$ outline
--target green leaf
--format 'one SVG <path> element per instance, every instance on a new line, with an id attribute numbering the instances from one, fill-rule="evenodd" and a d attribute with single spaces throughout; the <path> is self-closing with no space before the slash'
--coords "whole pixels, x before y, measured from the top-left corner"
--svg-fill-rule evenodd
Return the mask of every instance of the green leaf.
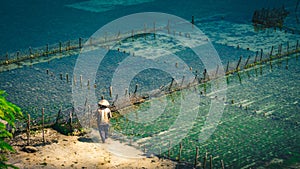
<path id="1" fill-rule="evenodd" d="M 0 118 L 3 119 L 4 117 L 4 113 L 0 108 Z"/>
<path id="2" fill-rule="evenodd" d="M 10 126 L 14 127 L 15 125 L 15 119 L 23 116 L 20 108 L 17 106 L 9 102 L 5 99 L 6 95 L 6 93 L 5 92 L 0 90 L 0 119 L 6 121 Z M 0 125 L 0 151 L 7 151 L 14 152 L 14 151 L 13 147 L 6 142 L 5 143 L 4 138 L 8 138 L 13 136 L 12 135 L 9 131 L 6 130 L 6 126 L 1 120 Z M 0 168 L 18 168 L 14 166 L 9 164 L 7 164 L 4 162 L 8 160 L 7 159 L 3 154 L 0 154 Z"/>
<path id="3" fill-rule="evenodd" d="M 4 140 L 0 139 L 0 150 L 8 150 L 6 151 L 14 152 L 15 151 L 12 146 L 5 142 Z"/>

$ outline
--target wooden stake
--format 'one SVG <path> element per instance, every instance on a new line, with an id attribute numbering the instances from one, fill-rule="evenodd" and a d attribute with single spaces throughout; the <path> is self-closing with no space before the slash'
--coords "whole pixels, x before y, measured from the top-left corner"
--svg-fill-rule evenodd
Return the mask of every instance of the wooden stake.
<path id="1" fill-rule="evenodd" d="M 237 73 L 239 80 L 240 84 L 241 82 L 241 77 L 239 72 Z"/>
<path id="2" fill-rule="evenodd" d="M 144 38 L 146 41 L 146 35 L 147 31 L 146 24 L 144 24 Z"/>
<path id="3" fill-rule="evenodd" d="M 205 82 L 207 75 L 207 70 L 205 68 L 203 73 L 204 79 Z"/>
<path id="4" fill-rule="evenodd" d="M 18 60 L 20 53 L 20 52 L 21 51 L 17 51 L 16 55 Z"/>
<path id="5" fill-rule="evenodd" d="M 89 129 L 91 127 L 90 118 L 90 117 L 92 113 L 92 111 L 90 111 L 90 105 L 88 105 L 88 112 L 87 110 L 88 114 L 88 123 Z"/>
<path id="6" fill-rule="evenodd" d="M 217 65 L 215 76 L 216 77 L 218 77 L 219 65 Z"/>
<path id="7" fill-rule="evenodd" d="M 44 108 L 42 108 L 42 139 L 44 145 L 45 143 L 44 130 Z"/>
<path id="8" fill-rule="evenodd" d="M 80 36 L 79 41 L 79 48 L 82 48 L 82 38 Z"/>
<path id="9" fill-rule="evenodd" d="M 62 110 L 62 106 L 61 105 L 56 119 L 56 124 L 58 124 Z"/>
<path id="10" fill-rule="evenodd" d="M 76 75 L 74 73 L 73 80 L 75 86 L 76 84 Z"/>
<path id="11" fill-rule="evenodd" d="M 171 83 L 169 87 L 169 91 L 171 91 L 172 86 L 174 82 L 174 78 L 173 77 Z"/>
<path id="12" fill-rule="evenodd" d="M 258 52 L 257 50 L 256 53 L 256 54 L 254 62 L 255 64 L 257 62 Z"/>
<path id="13" fill-rule="evenodd" d="M 185 76 L 183 76 L 180 87 L 183 87 L 184 79 L 185 81 Z"/>
<path id="14" fill-rule="evenodd" d="M 170 33 L 170 20 L 168 20 L 167 29 L 169 35 Z"/>
<path id="15" fill-rule="evenodd" d="M 171 140 L 169 140 L 168 155 L 168 158 L 170 158 L 171 145 Z"/>
<path id="16" fill-rule="evenodd" d="M 89 44 L 92 45 L 93 44 L 92 37 L 89 39 Z"/>
<path id="17" fill-rule="evenodd" d="M 274 46 L 272 46 L 270 53 L 270 60 L 273 52 Z"/>
<path id="18" fill-rule="evenodd" d="M 132 41 L 134 41 L 134 30 L 132 30 L 132 34 L 131 35 Z"/>
<path id="19" fill-rule="evenodd" d="M 210 169 L 213 169 L 213 161 L 212 163 L 213 159 L 212 161 L 212 155 L 210 155 Z"/>
<path id="20" fill-rule="evenodd" d="M 82 75 L 80 75 L 80 84 L 82 87 Z"/>
<path id="21" fill-rule="evenodd" d="M 66 74 L 66 81 L 68 84 L 69 81 L 69 77 L 67 72 Z"/>
<path id="22" fill-rule="evenodd" d="M 109 88 L 109 92 L 111 99 L 112 97 L 112 86 L 110 86 Z"/>
<path id="23" fill-rule="evenodd" d="M 206 152 L 204 157 L 203 160 L 203 169 L 206 169 L 206 165 L 207 157 L 207 152 Z"/>
<path id="24" fill-rule="evenodd" d="M 49 52 L 49 44 L 46 44 L 46 56 L 48 56 Z"/>
<path id="25" fill-rule="evenodd" d="M 72 118 L 72 113 L 71 111 L 69 115 L 70 119 L 70 123 L 71 129 L 73 128 L 72 125 L 72 120 L 73 116 Z"/>
<path id="26" fill-rule="evenodd" d="M 179 155 L 178 160 L 180 163 L 181 159 L 182 147 L 182 143 L 180 143 L 179 148 Z"/>
<path id="27" fill-rule="evenodd" d="M 240 56 L 238 63 L 236 67 L 236 71 L 239 71 L 239 66 L 242 59 L 242 56 Z"/>
<path id="28" fill-rule="evenodd" d="M 70 50 L 71 48 L 71 43 L 70 39 L 67 43 L 66 51 Z"/>
<path id="29" fill-rule="evenodd" d="M 62 53 L 62 42 L 59 42 L 59 52 Z"/>
<path id="30" fill-rule="evenodd" d="M 244 66 L 244 68 L 246 68 L 250 58 L 250 55 L 249 55 Z"/>
<path id="31" fill-rule="evenodd" d="M 156 32 L 155 21 L 153 24 L 154 36 L 154 40 L 156 37 Z"/>
<path id="32" fill-rule="evenodd" d="M 200 148 L 196 147 L 195 160 L 194 164 L 194 168 L 196 168 L 198 165 L 198 157 L 199 149 Z"/>
<path id="33" fill-rule="evenodd" d="M 30 145 L 30 114 L 28 114 L 27 127 L 27 145 Z"/>
<path id="34" fill-rule="evenodd" d="M 221 162 L 222 169 L 226 169 L 225 168 L 223 160 L 219 161 Z"/>
<path id="35" fill-rule="evenodd" d="M 136 84 L 134 92 L 134 96 L 136 93 L 138 88 L 138 84 Z"/>
<path id="36" fill-rule="evenodd" d="M 33 48 L 29 47 L 29 54 L 32 55 L 32 49 Z"/>
<path id="37" fill-rule="evenodd" d="M 261 62 L 263 54 L 263 49 L 261 49 L 260 59 L 260 63 Z"/>
<path id="38" fill-rule="evenodd" d="M 63 79 L 62 74 L 61 72 L 60 74 L 60 79 L 62 80 Z"/>
<path id="39" fill-rule="evenodd" d="M 192 16 L 192 21 L 191 22 L 193 26 L 195 22 L 194 21 L 194 16 Z"/>
<path id="40" fill-rule="evenodd" d="M 229 61 L 227 62 L 226 73 L 228 73 L 229 69 Z"/>
<path id="41" fill-rule="evenodd" d="M 280 44 L 280 48 L 279 52 L 280 50 L 279 54 L 281 55 L 282 49 L 282 44 Z"/>

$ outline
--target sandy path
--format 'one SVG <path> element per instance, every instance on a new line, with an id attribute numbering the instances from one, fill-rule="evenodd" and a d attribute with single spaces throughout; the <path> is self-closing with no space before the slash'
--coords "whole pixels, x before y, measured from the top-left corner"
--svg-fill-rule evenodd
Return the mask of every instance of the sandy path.
<path id="1" fill-rule="evenodd" d="M 141 154 L 143 153 L 131 147 L 121 144 L 117 141 L 110 139 L 107 144 L 97 143 L 93 142 L 93 141 L 76 136 L 64 136 L 51 129 L 46 129 L 46 142 L 52 142 L 44 146 L 35 146 L 39 151 L 32 153 L 28 153 L 21 150 L 25 143 L 26 137 L 25 133 L 16 137 L 18 141 L 12 142 L 17 152 L 9 155 L 9 163 L 13 164 L 21 168 L 81 168 L 124 168 L 129 169 L 142 168 L 146 168 L 150 169 L 155 168 L 176 168 L 176 163 L 169 160 L 161 160 L 156 157 L 147 158 Z M 126 158 L 119 156 L 117 150 L 125 151 L 135 155 L 136 158 Z M 41 140 L 41 132 L 36 132 L 33 137 L 33 141 Z M 109 152 L 108 147 L 112 148 L 114 150 Z"/>

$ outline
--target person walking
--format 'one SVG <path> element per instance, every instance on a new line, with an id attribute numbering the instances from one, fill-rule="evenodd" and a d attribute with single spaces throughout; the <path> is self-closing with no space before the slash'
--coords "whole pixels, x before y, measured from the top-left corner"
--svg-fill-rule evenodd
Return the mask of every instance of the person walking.
<path id="1" fill-rule="evenodd" d="M 100 136 L 103 143 L 105 143 L 105 141 L 108 137 L 109 124 L 109 120 L 112 116 L 111 111 L 108 107 L 110 105 L 108 101 L 104 99 L 98 102 L 97 117 L 97 123 Z"/>

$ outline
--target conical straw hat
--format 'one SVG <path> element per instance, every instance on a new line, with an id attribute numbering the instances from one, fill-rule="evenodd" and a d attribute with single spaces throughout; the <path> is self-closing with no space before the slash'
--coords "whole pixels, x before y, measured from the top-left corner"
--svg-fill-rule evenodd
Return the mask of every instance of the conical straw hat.
<path id="1" fill-rule="evenodd" d="M 109 106 L 110 105 L 108 101 L 104 99 L 100 101 L 99 100 L 98 105 L 106 106 Z"/>

